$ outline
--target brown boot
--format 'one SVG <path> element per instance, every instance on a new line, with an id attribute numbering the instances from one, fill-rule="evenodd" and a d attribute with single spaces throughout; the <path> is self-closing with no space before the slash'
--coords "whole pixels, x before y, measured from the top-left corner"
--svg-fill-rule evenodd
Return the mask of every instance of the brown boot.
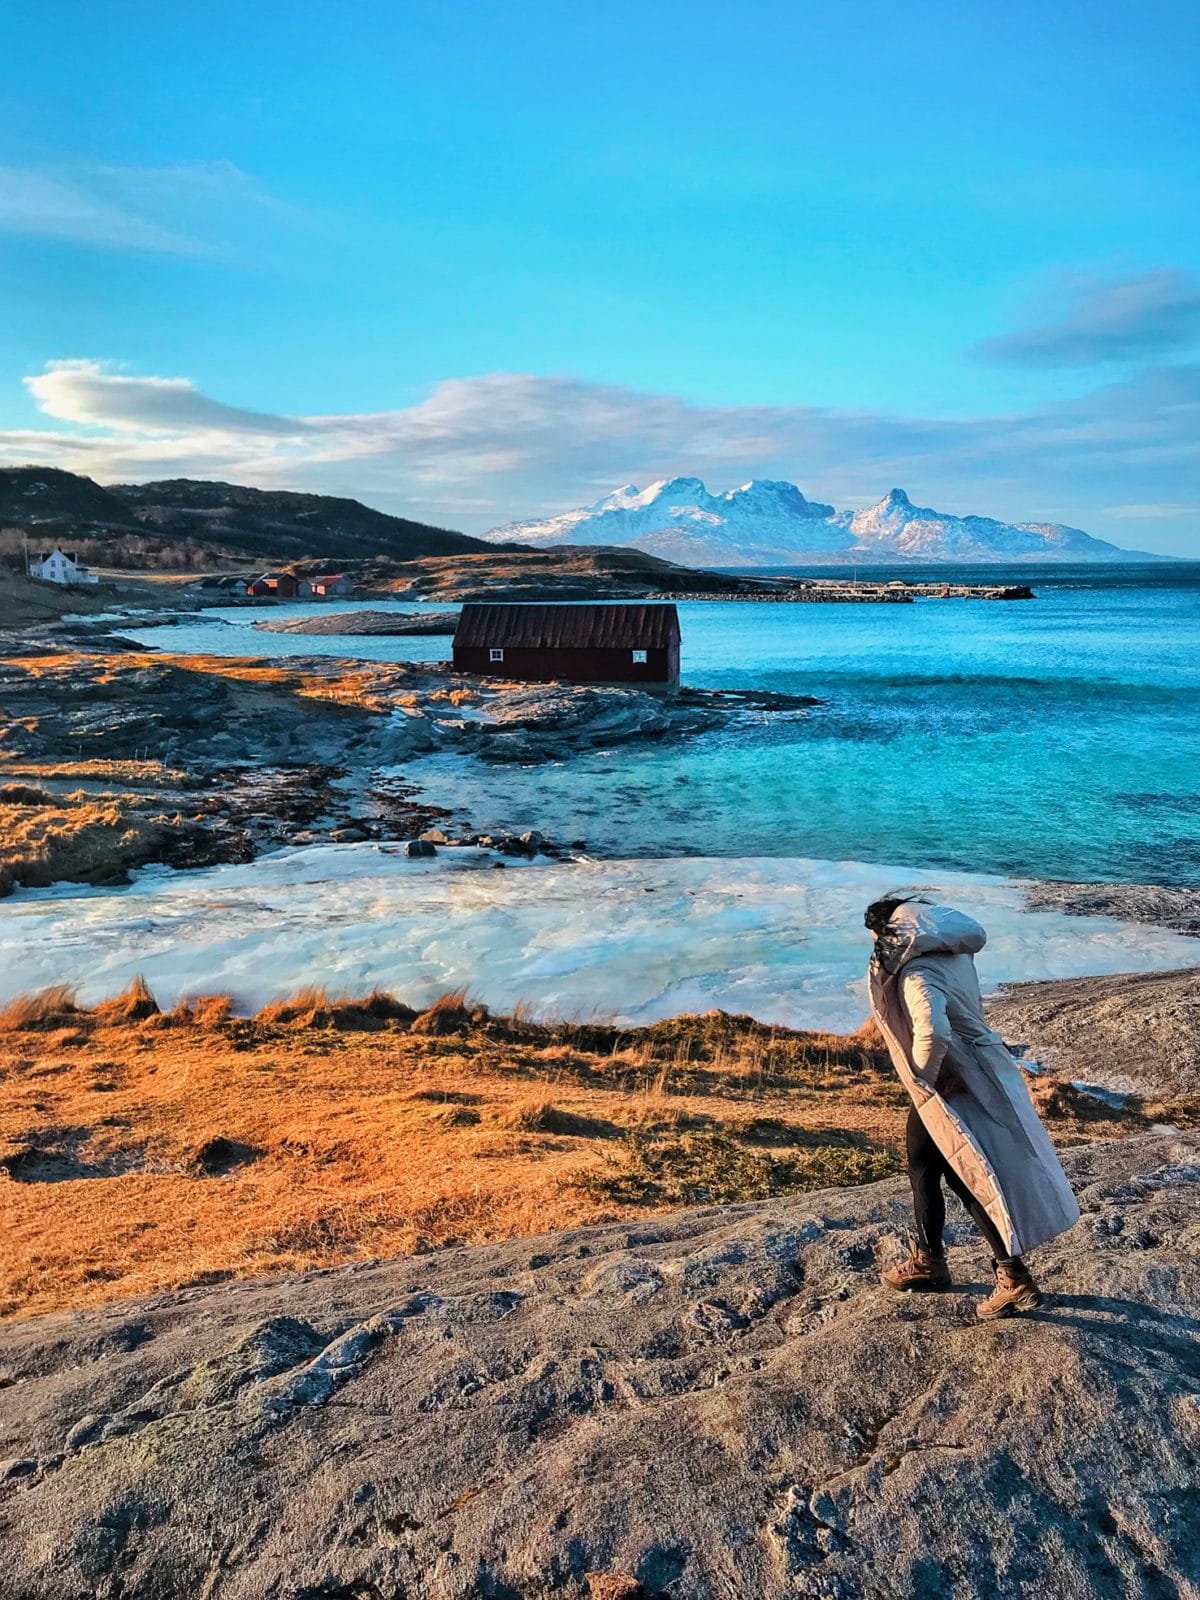
<path id="1" fill-rule="evenodd" d="M 995 1286 L 991 1294 L 976 1305 L 976 1315 L 981 1320 L 1008 1318 L 1023 1312 L 1037 1309 L 1042 1303 L 1042 1296 L 1023 1261 L 1015 1259 L 1008 1262 L 993 1262 Z"/>
<path id="2" fill-rule="evenodd" d="M 882 1271 L 881 1280 L 887 1287 L 900 1292 L 933 1292 L 949 1290 L 952 1286 L 950 1271 L 944 1254 L 932 1254 L 911 1245 L 909 1259 Z"/>

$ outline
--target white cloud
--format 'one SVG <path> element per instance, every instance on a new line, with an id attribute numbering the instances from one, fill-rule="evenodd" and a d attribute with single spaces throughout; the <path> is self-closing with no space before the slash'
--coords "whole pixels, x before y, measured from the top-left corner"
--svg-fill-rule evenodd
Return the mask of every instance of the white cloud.
<path id="1" fill-rule="evenodd" d="M 221 160 L 160 167 L 146 167 L 97 164 L 38 168 L 0 166 L 0 232 L 32 238 L 55 240 L 96 248 L 174 256 L 213 256 L 220 253 L 219 241 L 239 222 L 256 212 L 295 222 L 301 214 L 264 190 L 258 181 L 229 161 Z"/>
<path id="2" fill-rule="evenodd" d="M 1076 272 L 1059 281 L 1049 320 L 1013 333 L 982 341 L 974 350 L 983 359 L 1039 368 L 1061 368 L 1153 359 L 1193 344 L 1200 335 L 1200 286 L 1193 276 L 1177 269 L 1162 268 L 1125 278 L 1107 279 Z"/>
<path id="3" fill-rule="evenodd" d="M 120 204 L 90 191 L 73 179 L 12 167 L 0 167 L 0 231 L 25 236 L 70 241 L 95 246 L 143 252 L 191 255 L 205 253 L 206 247 L 198 240 L 142 216 Z"/>
<path id="4" fill-rule="evenodd" d="M 206 395 L 186 378 L 135 377 L 90 360 L 54 362 L 25 382 L 42 410 L 69 427 L 0 435 L 0 455 L 10 461 L 37 459 L 112 481 L 188 475 L 354 495 L 376 505 L 477 531 L 517 516 L 550 513 L 595 498 L 620 483 L 694 472 L 719 489 L 754 475 L 791 478 L 812 496 L 842 506 L 863 505 L 899 483 L 925 504 L 1022 520 L 1065 520 L 1119 540 L 1136 520 L 1139 544 L 1157 528 L 1145 507 L 1164 505 L 1159 544 L 1168 549 L 1191 536 L 1173 508 L 1195 503 L 1200 471 L 1200 366 L 1149 367 L 1130 377 L 1034 412 L 950 420 L 800 406 L 714 406 L 570 378 L 501 373 L 445 380 L 412 407 L 374 413 L 295 417 L 243 409 Z"/>
<path id="5" fill-rule="evenodd" d="M 306 423 L 225 405 L 202 394 L 188 378 L 128 377 L 90 359 L 49 362 L 42 373 L 24 378 L 25 385 L 42 411 L 56 419 L 123 432 L 162 434 L 177 438 L 191 433 L 224 435 L 234 440 L 245 433 L 297 437 L 308 431 Z"/>

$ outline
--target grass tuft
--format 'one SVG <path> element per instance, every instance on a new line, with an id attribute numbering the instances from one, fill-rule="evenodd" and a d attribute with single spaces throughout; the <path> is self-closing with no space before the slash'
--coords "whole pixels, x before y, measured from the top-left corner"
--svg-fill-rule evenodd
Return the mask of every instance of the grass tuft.
<path id="1" fill-rule="evenodd" d="M 677 1204 L 724 1204 L 756 1200 L 784 1194 L 880 1181 L 902 1170 L 897 1153 L 862 1142 L 827 1144 L 782 1158 L 747 1148 L 727 1131 L 700 1131 L 678 1134 L 629 1133 L 622 1142 L 621 1151 L 599 1172 L 587 1170 L 573 1180 L 593 1195 L 626 1204 L 650 1206 Z"/>
<path id="2" fill-rule="evenodd" d="M 218 1028 L 230 1020 L 232 1009 L 232 997 L 227 993 L 180 998 L 171 1015 L 179 1025 L 188 1025 L 203 1029 Z"/>
<path id="3" fill-rule="evenodd" d="M 479 1004 L 468 1002 L 468 991 L 464 988 L 445 992 L 413 1020 L 411 1030 L 416 1035 L 446 1036 L 467 1033 L 487 1022 L 489 1014 L 487 1008 Z"/>
<path id="4" fill-rule="evenodd" d="M 105 1023 L 114 1024 L 145 1020 L 160 1015 L 160 1009 L 144 978 L 139 973 L 122 993 L 101 1003 L 94 1008 L 93 1014 Z"/>
<path id="5" fill-rule="evenodd" d="M 17 997 L 0 1011 L 0 1030 L 15 1031 L 54 1030 L 75 1024 L 83 1013 L 76 1001 L 75 989 L 67 985 L 54 985 L 34 994 Z"/>
<path id="6" fill-rule="evenodd" d="M 260 1024 L 299 1028 L 330 1027 L 333 1022 L 333 1008 L 325 986 L 307 986 L 292 994 L 269 1003 L 257 1012 L 254 1020 Z"/>
<path id="7" fill-rule="evenodd" d="M 28 785 L 16 783 L 0 785 L 0 804 L 33 807 L 47 806 L 54 803 L 52 796 L 43 789 Z"/>

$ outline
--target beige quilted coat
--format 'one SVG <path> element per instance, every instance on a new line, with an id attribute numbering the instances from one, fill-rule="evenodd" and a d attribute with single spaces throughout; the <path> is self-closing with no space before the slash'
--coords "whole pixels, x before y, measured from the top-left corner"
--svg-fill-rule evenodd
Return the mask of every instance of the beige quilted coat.
<path id="1" fill-rule="evenodd" d="M 987 1028 L 973 957 L 987 942 L 983 927 L 961 912 L 917 896 L 896 907 L 869 973 L 871 1004 L 898 1073 L 939 1150 L 982 1204 L 1013 1255 L 1019 1255 L 1069 1229 L 1080 1215 L 1077 1202 L 1017 1066 L 999 1034 Z M 948 1065 L 965 1087 L 944 1096 L 938 1089 L 939 1074 Z"/>

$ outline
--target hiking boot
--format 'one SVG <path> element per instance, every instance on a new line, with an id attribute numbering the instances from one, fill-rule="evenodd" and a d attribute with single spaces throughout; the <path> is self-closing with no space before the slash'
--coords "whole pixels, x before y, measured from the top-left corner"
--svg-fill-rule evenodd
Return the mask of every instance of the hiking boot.
<path id="1" fill-rule="evenodd" d="M 893 1290 L 901 1292 L 933 1292 L 949 1290 L 952 1286 L 950 1271 L 944 1254 L 934 1254 L 924 1251 L 913 1245 L 907 1260 L 883 1270 L 881 1274 L 882 1283 Z"/>
<path id="2" fill-rule="evenodd" d="M 1042 1296 L 1025 1264 L 1019 1260 L 992 1263 L 995 1274 L 995 1286 L 991 1294 L 976 1305 L 976 1315 L 981 1320 L 991 1320 L 1011 1317 L 1019 1313 L 1037 1309 L 1042 1303 Z"/>

